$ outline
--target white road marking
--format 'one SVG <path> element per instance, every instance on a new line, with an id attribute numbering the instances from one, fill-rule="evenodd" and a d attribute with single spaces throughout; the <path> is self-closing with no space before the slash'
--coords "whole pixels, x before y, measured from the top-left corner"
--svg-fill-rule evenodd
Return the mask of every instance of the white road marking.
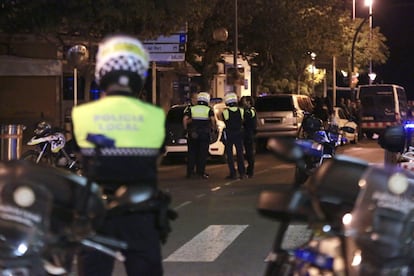
<path id="1" fill-rule="evenodd" d="M 249 225 L 210 225 L 196 236 L 174 252 L 163 261 L 167 262 L 213 262 Z"/>
<path id="2" fill-rule="evenodd" d="M 192 201 L 186 201 L 182 203 L 173 209 L 177 210 L 183 207 L 192 203 Z"/>
<path id="3" fill-rule="evenodd" d="M 289 250 L 294 249 L 302 246 L 309 241 L 312 237 L 313 231 L 307 223 L 293 223 L 289 225 L 287 230 L 283 238 L 282 243 L 282 249 Z M 277 256 L 272 250 L 265 258 L 263 262 L 268 262 L 275 261 Z"/>

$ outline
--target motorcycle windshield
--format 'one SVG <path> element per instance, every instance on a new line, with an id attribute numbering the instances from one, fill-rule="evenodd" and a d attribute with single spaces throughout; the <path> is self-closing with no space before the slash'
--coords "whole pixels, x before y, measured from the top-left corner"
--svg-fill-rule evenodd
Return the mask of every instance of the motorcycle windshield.
<path id="1" fill-rule="evenodd" d="M 411 258 L 414 247 L 413 232 L 414 234 L 414 201 L 412 200 L 414 195 L 414 176 L 396 167 L 389 167 L 383 168 L 373 167 L 368 169 L 362 178 L 359 183 L 361 190 L 348 223 L 344 222 L 345 226 L 346 235 L 353 237 L 356 244 L 361 250 L 363 258 L 379 264 L 391 259 L 402 259 Z"/>
<path id="2" fill-rule="evenodd" d="M 44 242 L 39 234 L 36 230 L 36 228 L 30 227 L 23 225 L 7 221 L 0 221 L 0 258 L 12 258 L 25 256 L 31 254 L 40 252 L 43 248 Z"/>

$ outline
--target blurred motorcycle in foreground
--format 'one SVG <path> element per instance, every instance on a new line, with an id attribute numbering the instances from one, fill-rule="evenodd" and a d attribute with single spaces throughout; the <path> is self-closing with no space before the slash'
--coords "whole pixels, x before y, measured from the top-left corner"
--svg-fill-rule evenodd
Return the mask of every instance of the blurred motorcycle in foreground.
<path id="1" fill-rule="evenodd" d="M 413 265 L 414 235 L 414 175 L 395 165 L 378 166 L 368 165 L 365 161 L 337 154 L 335 157 L 325 162 L 315 171 L 304 185 L 288 191 L 264 191 L 260 196 L 257 208 L 260 214 L 284 223 L 306 222 L 312 235 L 303 236 L 291 247 L 281 247 L 287 231 L 279 229 L 273 244 L 273 258 L 268 258 L 268 265 L 265 275 L 397 275 L 414 275 Z M 405 145 L 400 143 L 405 132 L 391 128 L 383 134 L 380 145 L 385 149 L 394 152 L 401 151 Z M 284 154 L 286 161 L 299 162 L 304 154 L 296 144 L 285 141 Z"/>
<path id="2" fill-rule="evenodd" d="M 105 218 L 125 212 L 157 212 L 158 216 L 157 226 L 160 231 L 160 238 L 163 243 L 170 231 L 169 220 L 176 218 L 176 213 L 168 208 L 171 200 L 169 195 L 148 185 L 121 186 L 111 195 L 104 194 L 103 188 L 91 179 L 75 174 L 70 171 L 34 163 L 23 160 L 13 160 L 6 162 L 0 162 L 0 276 L 67 275 L 71 273 L 74 258 L 81 247 L 89 247 L 112 256 L 122 262 L 124 258 L 120 251 L 127 248 L 128 244 L 110 237 L 98 235 L 97 231 Z"/>

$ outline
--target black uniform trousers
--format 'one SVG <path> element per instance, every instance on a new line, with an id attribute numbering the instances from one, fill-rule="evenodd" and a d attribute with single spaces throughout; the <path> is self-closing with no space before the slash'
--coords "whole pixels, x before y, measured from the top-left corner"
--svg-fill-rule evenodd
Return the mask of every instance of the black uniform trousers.
<path id="1" fill-rule="evenodd" d="M 253 131 L 249 131 L 245 129 L 243 136 L 243 140 L 245 152 L 245 157 L 247 162 L 247 166 L 246 173 L 250 177 L 254 175 L 255 154 L 255 135 Z"/>
<path id="2" fill-rule="evenodd" d="M 243 151 L 243 136 L 242 131 L 234 131 L 236 132 L 226 130 L 226 139 L 225 148 L 230 175 L 230 177 L 234 177 L 236 176 L 236 172 L 234 164 L 233 151 L 233 145 L 234 145 L 236 149 L 237 165 L 237 169 L 241 178 L 245 175 L 245 169 Z"/>
<path id="3" fill-rule="evenodd" d="M 134 213 L 116 216 L 106 219 L 98 234 L 106 235 L 127 242 L 130 248 L 126 250 L 121 250 L 126 258 L 124 265 L 128 276 L 146 275 L 157 276 L 163 275 L 161 248 L 159 232 L 156 226 L 157 213 L 149 211 L 148 212 Z M 92 249 L 82 249 L 78 256 L 78 276 L 113 276 L 114 258 L 110 256 Z"/>
<path id="4" fill-rule="evenodd" d="M 191 176 L 194 172 L 198 175 L 203 176 L 205 173 L 205 169 L 209 152 L 210 136 L 209 132 L 196 132 L 196 135 L 189 135 L 187 142 L 188 149 L 187 172 L 187 176 Z"/>

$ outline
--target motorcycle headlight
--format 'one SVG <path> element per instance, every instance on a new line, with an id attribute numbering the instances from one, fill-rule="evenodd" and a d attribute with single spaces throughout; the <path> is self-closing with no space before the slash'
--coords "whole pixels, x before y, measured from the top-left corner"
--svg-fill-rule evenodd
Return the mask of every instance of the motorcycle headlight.
<path id="1" fill-rule="evenodd" d="M 34 228 L 28 227 L 14 223 L 6 221 L 0 221 L 0 257 L 7 258 L 20 257 L 25 255 L 31 252 L 40 252 L 43 247 L 43 241 L 39 237 Z"/>

